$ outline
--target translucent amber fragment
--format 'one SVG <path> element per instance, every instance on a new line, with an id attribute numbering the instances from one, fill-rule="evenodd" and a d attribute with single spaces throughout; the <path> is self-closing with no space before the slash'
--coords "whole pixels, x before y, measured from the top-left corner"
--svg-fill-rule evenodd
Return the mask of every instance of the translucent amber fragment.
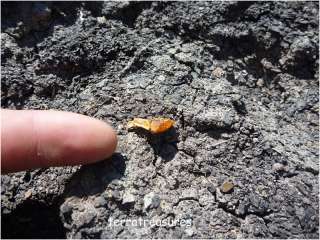
<path id="1" fill-rule="evenodd" d="M 174 124 L 176 122 L 170 119 L 164 118 L 150 119 L 134 118 L 133 120 L 128 122 L 128 128 L 142 128 L 151 132 L 152 133 L 156 134 L 165 132 L 166 131 L 172 127 Z"/>
<path id="2" fill-rule="evenodd" d="M 151 120 L 150 125 L 150 131 L 153 133 L 162 133 L 166 131 L 171 128 L 174 124 L 175 122 L 173 120 L 169 119 L 153 119 L 155 120 Z"/>
<path id="3" fill-rule="evenodd" d="M 150 120 L 146 119 L 138 118 L 134 118 L 133 121 L 129 121 L 128 124 L 128 128 L 142 128 L 148 130 L 150 130 Z"/>

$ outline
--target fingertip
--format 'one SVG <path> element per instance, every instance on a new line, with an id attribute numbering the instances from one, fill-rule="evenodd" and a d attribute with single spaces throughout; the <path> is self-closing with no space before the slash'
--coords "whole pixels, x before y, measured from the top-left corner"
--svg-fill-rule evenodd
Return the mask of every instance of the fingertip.
<path id="1" fill-rule="evenodd" d="M 117 146 L 117 134 L 111 126 L 105 122 L 94 118 L 78 114 L 60 112 L 50 113 L 55 115 L 54 116 L 60 116 L 60 119 L 51 124 L 51 129 L 42 130 L 42 133 L 46 132 L 46 135 L 41 137 L 43 144 L 42 148 L 43 156 L 42 160 L 43 164 L 60 165 L 69 165 L 88 164 L 107 159 L 113 154 Z M 40 123 L 40 128 L 43 129 L 44 123 Z M 55 131 L 53 126 L 55 126 Z"/>
<path id="2" fill-rule="evenodd" d="M 117 135 L 115 131 L 110 125 L 106 123 L 101 121 L 102 125 L 101 138 L 101 144 L 103 145 L 101 154 L 101 159 L 105 159 L 110 157 L 115 151 L 117 147 L 118 141 Z"/>
<path id="3" fill-rule="evenodd" d="M 9 111 L 2 111 L 1 123 L 2 122 L 1 146 L 2 172 L 6 173 L 16 171 L 45 167 L 87 164 L 103 160 L 108 158 L 113 154 L 116 149 L 118 140 L 116 132 L 110 125 L 103 121 L 90 117 L 75 113 L 56 111 Z"/>

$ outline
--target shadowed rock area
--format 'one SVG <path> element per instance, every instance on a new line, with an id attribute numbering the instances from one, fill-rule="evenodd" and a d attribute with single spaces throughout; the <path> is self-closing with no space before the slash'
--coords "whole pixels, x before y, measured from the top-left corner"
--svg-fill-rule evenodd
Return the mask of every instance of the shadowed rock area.
<path id="1" fill-rule="evenodd" d="M 98 118 L 111 124 L 118 132 L 119 146 L 112 159 L 88 166 L 41 169 L 1 176 L 1 192 L 2 238 L 276 238 L 319 239 L 319 107 L 319 38 L 319 2 L 202 2 L 1 2 L 1 107 L 13 109 L 55 109 L 75 112 Z M 161 135 L 153 135 L 140 131 L 127 131 L 126 124 L 135 117 L 167 117 L 176 120 L 175 128 Z M 116 226 L 112 225 L 113 220 L 134 220 L 139 219 L 154 221 L 180 221 L 180 224 L 160 226 L 131 224 L 127 221 Z M 182 220 L 190 224 L 181 224 Z"/>

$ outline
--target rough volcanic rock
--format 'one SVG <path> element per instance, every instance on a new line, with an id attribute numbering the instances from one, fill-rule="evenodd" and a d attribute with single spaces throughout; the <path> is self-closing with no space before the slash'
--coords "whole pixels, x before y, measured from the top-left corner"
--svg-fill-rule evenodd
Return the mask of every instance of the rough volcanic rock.
<path id="1" fill-rule="evenodd" d="M 88 166 L 41 169 L 2 176 L 1 191 L 2 238 L 44 238 L 306 238 L 319 238 L 319 161 L 319 94 L 318 90 L 319 64 L 319 7 L 317 2 L 202 2 L 1 2 L 1 104 L 3 108 L 20 109 L 56 109 L 81 113 L 109 122 L 117 131 L 119 138 L 118 149 L 111 159 Z M 159 117 L 170 117 L 176 121 L 175 128 L 161 135 L 151 135 L 142 131 L 127 131 L 125 124 L 134 117 Z M 221 186 L 228 181 L 233 187 L 225 192 Z M 154 224 L 161 221 L 166 222 L 165 227 Z M 139 219 L 148 222 L 141 225 Z"/>

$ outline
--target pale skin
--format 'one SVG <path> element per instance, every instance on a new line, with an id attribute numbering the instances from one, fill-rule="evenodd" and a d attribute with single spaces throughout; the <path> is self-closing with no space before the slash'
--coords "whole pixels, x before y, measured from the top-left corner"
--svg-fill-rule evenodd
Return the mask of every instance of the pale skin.
<path id="1" fill-rule="evenodd" d="M 102 121 L 82 115 L 68 112 L 57 111 L 15 110 L 9 110 L 1 109 L 1 173 L 3 174 L 45 167 L 75 165 L 92 163 L 109 158 L 115 150 L 117 145 L 117 137 L 112 127 Z"/>

